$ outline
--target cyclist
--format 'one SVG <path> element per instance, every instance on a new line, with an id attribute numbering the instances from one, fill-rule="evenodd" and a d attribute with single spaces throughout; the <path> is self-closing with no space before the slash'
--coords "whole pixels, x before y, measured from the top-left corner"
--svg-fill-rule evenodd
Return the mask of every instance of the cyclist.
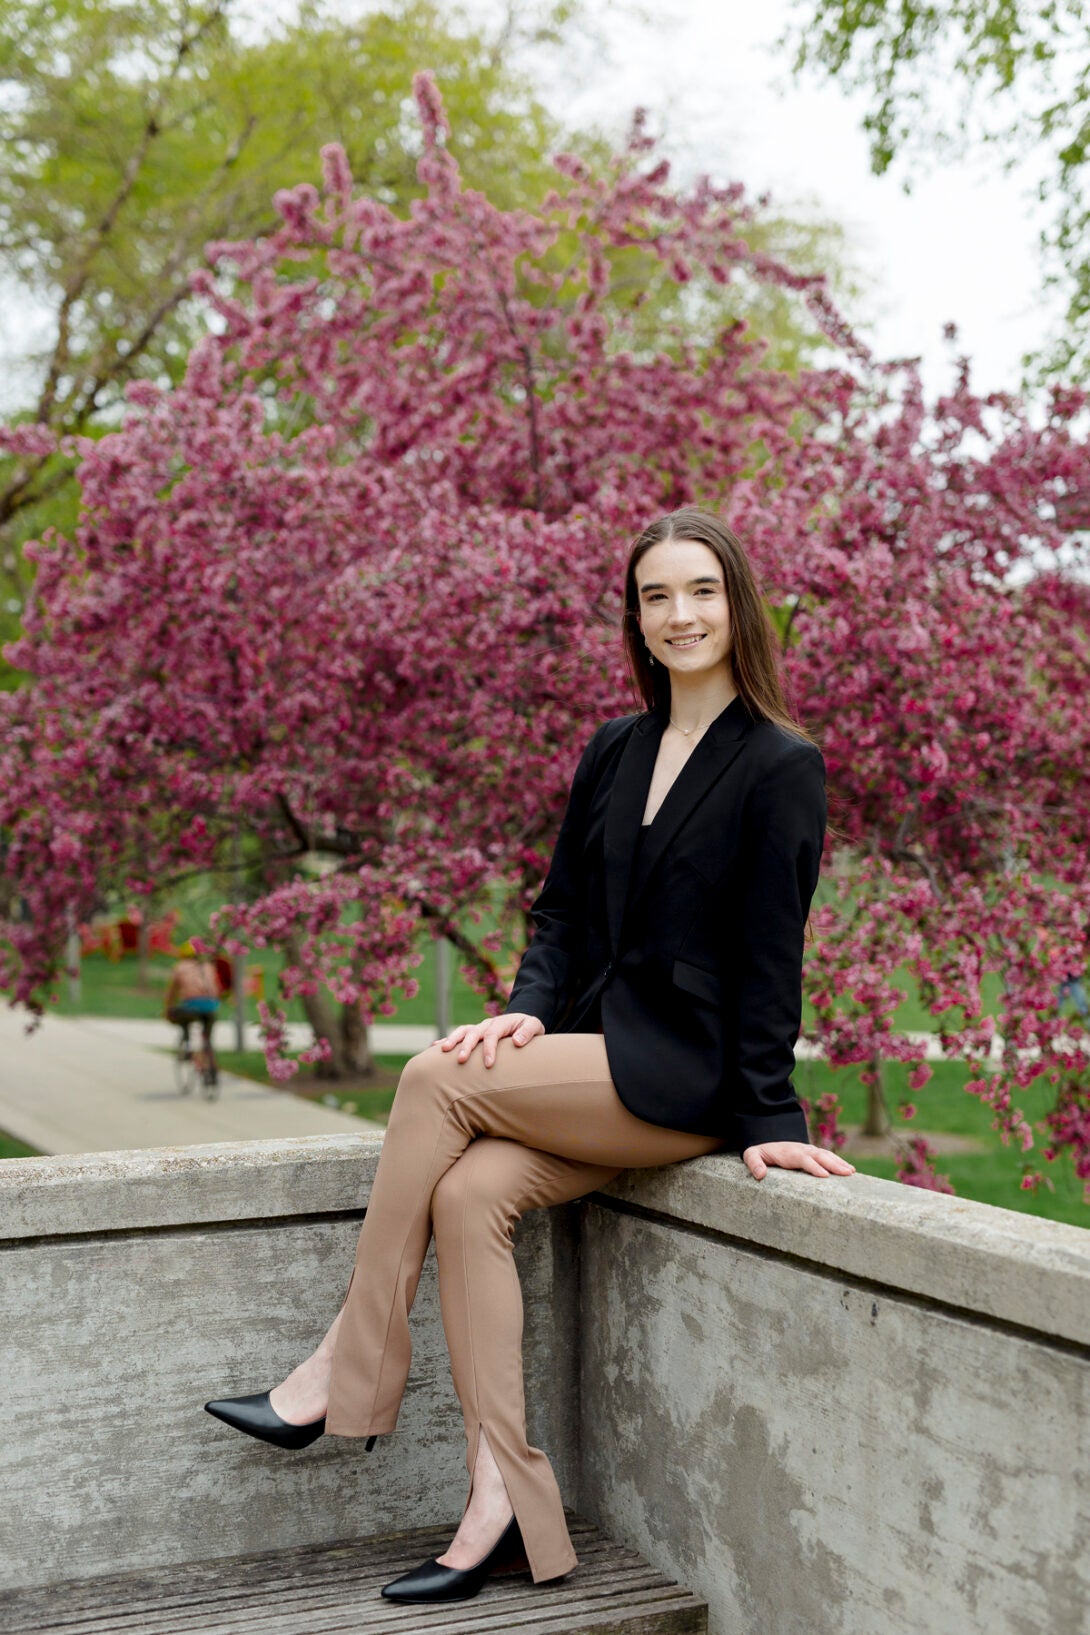
<path id="1" fill-rule="evenodd" d="M 221 987 L 214 963 L 197 955 L 191 941 L 187 941 L 179 948 L 179 957 L 172 970 L 164 998 L 163 1013 L 167 1020 L 181 1027 L 188 1047 L 190 1023 L 199 1021 L 202 1032 L 202 1044 L 194 1053 L 195 1065 L 209 1084 L 218 1084 L 218 1068 L 212 1046 L 213 1022 L 219 1008 Z"/>

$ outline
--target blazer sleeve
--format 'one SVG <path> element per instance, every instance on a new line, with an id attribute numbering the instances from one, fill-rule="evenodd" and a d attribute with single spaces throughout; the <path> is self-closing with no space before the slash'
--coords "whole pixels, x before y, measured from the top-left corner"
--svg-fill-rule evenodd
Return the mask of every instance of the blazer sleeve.
<path id="1" fill-rule="evenodd" d="M 760 781 L 750 801 L 735 996 L 736 1075 L 732 1099 L 741 1134 L 741 1149 L 768 1140 L 810 1140 L 803 1113 L 791 1084 L 795 1045 L 801 1028 L 803 955 L 805 924 L 820 871 L 827 815 L 824 759 L 814 746 L 802 742 L 780 758 Z"/>
<path id="2" fill-rule="evenodd" d="M 585 828 L 590 801 L 596 782 L 596 763 L 602 738 L 608 723 L 598 729 L 585 748 L 573 778 L 563 819 L 543 887 L 529 910 L 535 931 L 524 953 L 503 1015 L 518 1012 L 537 1016 L 549 1032 L 561 1015 L 573 987 L 586 940 L 587 892 L 584 862 Z"/>

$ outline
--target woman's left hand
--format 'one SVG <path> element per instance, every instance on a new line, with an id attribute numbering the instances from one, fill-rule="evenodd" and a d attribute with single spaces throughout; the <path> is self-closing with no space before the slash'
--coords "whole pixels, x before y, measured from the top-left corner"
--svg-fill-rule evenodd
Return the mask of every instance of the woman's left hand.
<path id="1" fill-rule="evenodd" d="M 816 1176 L 847 1175 L 855 1172 L 855 1167 L 833 1151 L 795 1141 L 779 1141 L 748 1146 L 742 1153 L 743 1160 L 752 1175 L 759 1180 L 764 1178 L 769 1166 L 774 1166 L 805 1171 Z"/>

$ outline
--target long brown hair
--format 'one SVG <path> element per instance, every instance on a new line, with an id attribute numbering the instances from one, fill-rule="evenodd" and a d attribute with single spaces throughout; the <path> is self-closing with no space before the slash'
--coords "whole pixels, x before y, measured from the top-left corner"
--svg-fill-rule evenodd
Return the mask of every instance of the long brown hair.
<path id="1" fill-rule="evenodd" d="M 772 721 L 805 741 L 820 747 L 793 715 L 785 697 L 780 669 L 779 639 L 766 608 L 757 578 L 741 540 L 715 515 L 695 507 L 680 509 L 656 519 L 637 536 L 630 549 L 625 576 L 623 640 L 629 672 L 636 692 L 648 710 L 668 710 L 670 702 L 670 679 L 664 666 L 653 663 L 638 626 L 639 604 L 635 567 L 650 548 L 666 540 L 696 541 L 712 549 L 722 568 L 730 618 L 730 643 L 728 651 L 735 686 L 751 716 Z"/>

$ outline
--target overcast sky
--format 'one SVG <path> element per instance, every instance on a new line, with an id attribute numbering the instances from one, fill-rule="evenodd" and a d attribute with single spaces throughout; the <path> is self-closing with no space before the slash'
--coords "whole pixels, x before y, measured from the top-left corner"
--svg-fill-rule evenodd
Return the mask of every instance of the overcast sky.
<path id="1" fill-rule="evenodd" d="M 973 384 L 980 390 L 1018 387 L 1022 354 L 1044 343 L 1060 322 L 1063 304 L 1056 292 L 1044 299 L 1037 241 L 1041 218 L 1029 174 L 1004 177 L 992 155 L 915 176 L 910 197 L 901 186 L 904 170 L 872 176 L 862 121 L 866 99 L 851 99 L 839 87 L 791 83 L 787 55 L 768 50 L 792 14 L 787 0 L 665 0 L 654 25 L 606 16 L 610 61 L 581 62 L 575 83 L 562 73 L 549 74 L 550 100 L 561 100 L 572 118 L 614 119 L 639 102 L 659 111 L 668 143 L 684 156 L 685 166 L 742 181 L 753 195 L 769 188 L 780 207 L 840 222 L 848 230 L 851 256 L 871 286 L 864 310 L 852 313 L 882 356 L 923 356 L 925 386 L 932 392 L 948 389 L 952 379 L 951 349 L 941 333 L 947 320 L 958 325 L 958 347 L 973 359 Z"/>

